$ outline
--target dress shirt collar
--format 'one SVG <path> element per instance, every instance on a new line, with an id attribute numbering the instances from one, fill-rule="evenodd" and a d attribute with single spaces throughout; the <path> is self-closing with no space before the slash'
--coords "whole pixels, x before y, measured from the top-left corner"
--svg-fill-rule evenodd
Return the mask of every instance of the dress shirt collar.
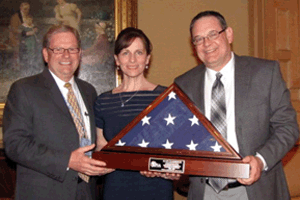
<path id="1" fill-rule="evenodd" d="M 59 87 L 62 86 L 63 86 L 68 82 L 63 81 L 58 77 L 50 70 L 48 69 L 51 74 L 53 77 L 55 81 Z M 75 82 L 74 80 L 74 76 L 69 80 L 71 81 L 67 81 L 73 86 Z"/>
<path id="2" fill-rule="evenodd" d="M 231 75 L 233 75 L 235 59 L 234 58 L 234 54 L 235 53 L 231 52 L 231 58 L 229 62 L 219 71 L 222 75 L 221 79 L 223 83 L 224 82 L 228 81 L 229 76 L 231 79 Z M 216 78 L 216 73 L 219 72 L 208 68 L 205 69 L 207 69 L 206 72 L 208 80 L 208 81 L 213 83 Z"/>

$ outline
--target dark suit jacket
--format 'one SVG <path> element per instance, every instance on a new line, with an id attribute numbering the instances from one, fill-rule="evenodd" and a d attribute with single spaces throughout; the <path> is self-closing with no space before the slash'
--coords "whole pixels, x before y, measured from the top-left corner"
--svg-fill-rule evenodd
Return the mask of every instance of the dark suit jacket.
<path id="1" fill-rule="evenodd" d="M 249 200 L 262 200 L 271 199 L 286 200 L 290 199 L 286 181 L 281 161 L 284 156 L 293 146 L 298 138 L 299 132 L 296 117 L 296 113 L 290 102 L 290 95 L 285 83 L 282 79 L 278 62 L 249 57 L 242 57 L 235 55 L 235 113 L 236 131 L 239 149 L 239 153 L 243 156 L 254 155 L 258 152 L 265 158 L 269 170 L 263 172 L 260 179 L 250 186 L 246 186 L 248 196 Z M 199 65 L 174 80 L 178 85 L 200 109 L 204 114 L 204 77 L 206 69 L 204 65 Z M 189 199 L 203 199 L 203 195 L 206 184 L 204 177 L 190 177 Z"/>
<path id="2" fill-rule="evenodd" d="M 74 123 L 59 88 L 47 68 L 42 73 L 34 76 L 22 79 L 14 83 L 11 87 L 4 110 L 3 125 L 5 150 L 8 157 L 17 163 L 17 176 L 16 199 L 25 200 L 41 199 L 46 200 L 62 199 L 67 200 L 74 200 L 76 193 L 78 173 L 72 170 L 67 170 L 69 159 L 72 151 L 79 148 L 79 137 Z M 96 92 L 93 86 L 81 80 L 74 78 L 77 84 L 89 114 L 91 127 L 92 143 L 94 143 L 96 134 L 93 109 L 93 103 L 96 97 Z"/>

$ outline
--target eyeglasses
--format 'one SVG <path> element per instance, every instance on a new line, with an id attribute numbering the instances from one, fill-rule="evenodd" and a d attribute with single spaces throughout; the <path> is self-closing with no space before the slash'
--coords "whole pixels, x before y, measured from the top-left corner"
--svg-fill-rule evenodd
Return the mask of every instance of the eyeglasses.
<path id="1" fill-rule="evenodd" d="M 214 31 L 209 32 L 207 36 L 205 37 L 197 37 L 193 38 L 193 43 L 195 46 L 198 45 L 202 45 L 205 39 L 209 39 L 210 41 L 215 40 L 219 37 L 220 34 L 226 30 L 226 28 L 225 28 L 220 31 L 212 30 Z"/>
<path id="2" fill-rule="evenodd" d="M 55 54 L 63 54 L 67 49 L 68 53 L 73 54 L 79 53 L 80 49 L 81 48 L 67 48 L 69 49 L 61 48 L 56 48 L 52 49 L 48 47 L 49 51 L 50 50 Z"/>

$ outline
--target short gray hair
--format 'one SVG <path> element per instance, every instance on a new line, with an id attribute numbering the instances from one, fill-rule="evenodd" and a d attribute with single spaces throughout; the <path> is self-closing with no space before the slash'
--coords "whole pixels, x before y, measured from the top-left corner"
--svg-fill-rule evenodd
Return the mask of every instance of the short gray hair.
<path id="1" fill-rule="evenodd" d="M 73 33 L 77 40 L 78 46 L 78 48 L 81 48 L 81 41 L 79 33 L 75 28 L 65 25 L 54 25 L 50 27 L 47 32 L 44 36 L 43 41 L 43 48 L 49 48 L 50 44 L 51 37 L 56 34 L 58 33 L 62 33 L 67 32 Z"/>

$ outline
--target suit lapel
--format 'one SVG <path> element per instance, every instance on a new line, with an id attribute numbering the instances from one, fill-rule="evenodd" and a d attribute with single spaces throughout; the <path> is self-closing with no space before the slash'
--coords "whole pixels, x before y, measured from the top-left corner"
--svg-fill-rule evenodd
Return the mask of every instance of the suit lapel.
<path id="1" fill-rule="evenodd" d="M 192 95 L 192 99 L 196 105 L 200 110 L 201 113 L 205 114 L 204 102 L 204 95 L 205 77 L 205 73 L 206 69 L 204 65 L 202 65 L 198 67 L 201 67 L 199 72 L 196 78 L 197 81 L 193 81 L 194 85 L 195 84 L 190 95 Z M 195 90 L 197 91 L 199 92 L 195 92 Z"/>
<path id="2" fill-rule="evenodd" d="M 56 105 L 59 109 L 65 115 L 73 122 L 73 120 L 68 108 L 64 99 L 54 79 L 47 68 L 42 73 L 42 75 L 44 79 L 44 83 L 45 87 L 49 90 L 49 99 L 51 99 L 52 100 L 54 105 Z"/>
<path id="3" fill-rule="evenodd" d="M 239 145 L 244 143 L 242 142 L 243 138 L 244 138 L 241 134 L 244 132 L 240 131 L 242 126 L 242 118 L 246 115 L 246 111 L 244 108 L 244 103 L 247 98 L 248 94 L 249 87 L 250 81 L 250 72 L 251 68 L 246 66 L 250 63 L 244 59 L 236 55 L 235 56 L 235 112 L 236 132 L 237 138 L 241 154 L 243 151 L 242 146 Z"/>

